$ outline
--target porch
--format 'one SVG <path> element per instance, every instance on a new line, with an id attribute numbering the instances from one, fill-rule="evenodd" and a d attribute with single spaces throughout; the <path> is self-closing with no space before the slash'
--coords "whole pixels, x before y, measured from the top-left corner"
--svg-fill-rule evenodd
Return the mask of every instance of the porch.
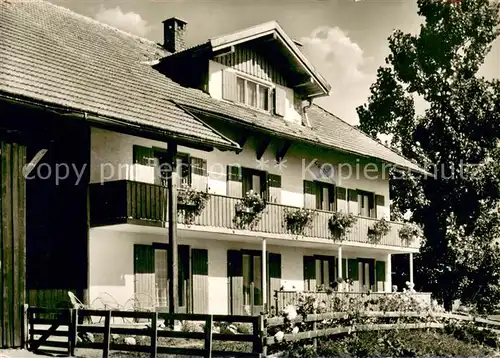
<path id="1" fill-rule="evenodd" d="M 312 291 L 333 286 L 339 277 L 352 279 L 353 285 L 349 288 L 354 292 L 370 292 L 391 293 L 392 283 L 391 255 L 407 252 L 404 248 L 352 246 L 327 240 L 306 240 L 270 238 L 233 232 L 227 233 L 208 230 L 196 230 L 192 227 L 183 226 L 178 229 L 179 257 L 179 308 L 186 313 L 235 314 L 259 314 L 265 307 L 274 309 L 278 306 L 275 301 L 275 292 Z M 168 312 L 167 233 L 166 228 L 129 224 L 120 224 L 90 229 L 90 302 L 105 292 L 116 298 L 117 304 L 130 306 L 130 297 L 136 297 L 142 300 L 133 306 Z M 290 293 L 280 301 L 283 307 L 293 294 Z M 412 275 L 412 260 L 408 266 Z"/>

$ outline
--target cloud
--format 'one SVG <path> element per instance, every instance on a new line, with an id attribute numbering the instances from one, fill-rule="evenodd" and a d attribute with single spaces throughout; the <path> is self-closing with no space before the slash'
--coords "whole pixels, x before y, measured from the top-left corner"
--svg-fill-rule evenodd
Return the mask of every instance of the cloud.
<path id="1" fill-rule="evenodd" d="M 107 24 L 127 32 L 140 36 L 145 36 L 148 32 L 150 28 L 147 23 L 139 14 L 132 12 L 124 13 L 118 5 L 116 8 L 111 8 L 107 9 L 102 6 L 101 7 L 95 16 L 96 20 Z"/>
<path id="2" fill-rule="evenodd" d="M 325 77 L 332 87 L 331 97 L 317 100 L 318 103 L 350 123 L 356 123 L 358 120 L 355 108 L 366 101 L 369 94 L 369 87 L 374 79 L 374 71 L 367 72 L 366 66 L 372 64 L 372 59 L 365 54 L 362 48 L 349 37 L 347 33 L 338 27 L 318 27 L 309 36 L 301 38 L 304 52 L 321 74 Z"/>

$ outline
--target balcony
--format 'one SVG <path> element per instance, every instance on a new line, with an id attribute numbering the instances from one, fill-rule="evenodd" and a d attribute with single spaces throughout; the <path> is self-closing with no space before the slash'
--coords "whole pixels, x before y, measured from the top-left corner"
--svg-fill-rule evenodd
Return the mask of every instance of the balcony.
<path id="1" fill-rule="evenodd" d="M 133 224 L 157 226 L 162 227 L 167 221 L 167 188 L 151 184 L 123 180 L 94 184 L 90 184 L 90 211 L 91 226 L 100 226 L 120 224 Z M 206 206 L 200 216 L 196 218 L 192 225 L 233 230 L 239 231 L 233 220 L 236 214 L 236 205 L 240 199 L 226 196 L 211 194 Z M 284 211 L 288 206 L 278 204 L 268 203 L 260 221 L 251 231 L 282 236 L 290 236 L 284 224 Z M 317 210 L 311 229 L 306 229 L 303 236 L 307 238 L 322 239 L 331 239 L 331 234 L 328 228 L 328 220 L 332 213 L 325 211 Z M 344 241 L 360 243 L 368 243 L 367 236 L 368 229 L 377 219 L 358 217 L 357 222 L 347 235 Z M 381 239 L 379 245 L 403 247 L 398 234 L 401 223 L 391 222 L 391 231 Z M 420 242 L 414 242 L 405 247 L 418 248 Z M 183 220 L 180 215 L 178 224 L 183 224 Z"/>

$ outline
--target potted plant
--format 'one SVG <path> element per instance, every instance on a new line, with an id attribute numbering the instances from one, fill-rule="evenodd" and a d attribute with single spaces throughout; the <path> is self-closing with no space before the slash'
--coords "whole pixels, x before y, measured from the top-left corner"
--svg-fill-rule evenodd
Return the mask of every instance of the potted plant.
<path id="1" fill-rule="evenodd" d="M 313 219 L 316 214 L 313 210 L 302 208 L 284 208 L 284 225 L 288 232 L 294 235 L 303 235 L 306 228 L 311 228 Z"/>
<path id="2" fill-rule="evenodd" d="M 183 215 L 184 219 L 184 223 L 188 224 L 192 224 L 196 216 L 199 216 L 206 205 L 206 203 L 210 197 L 208 192 L 200 191 L 193 188 L 187 184 L 182 184 L 182 185 L 178 192 L 177 205 L 179 213 Z"/>
<path id="3" fill-rule="evenodd" d="M 404 223 L 402 227 L 399 229 L 398 234 L 403 245 L 406 246 L 410 246 L 412 242 L 413 242 L 420 237 L 421 237 L 422 233 L 421 229 L 418 225 L 410 223 Z"/>
<path id="4" fill-rule="evenodd" d="M 390 232 L 390 223 L 384 218 L 382 218 L 369 227 L 367 232 L 368 242 L 372 244 L 376 244 L 380 243 L 381 239 Z"/>
<path id="5" fill-rule="evenodd" d="M 345 213 L 342 211 L 337 211 L 339 212 L 334 212 L 328 221 L 328 226 L 334 240 L 338 239 L 340 240 L 346 236 L 346 235 L 354 225 L 357 221 L 357 218 L 351 213 Z"/>
<path id="6" fill-rule="evenodd" d="M 250 227 L 251 228 L 255 226 L 260 219 L 261 215 L 265 208 L 267 204 L 266 200 L 264 199 L 257 193 L 252 190 L 246 192 L 244 196 L 235 206 L 236 214 L 233 221 L 238 228 Z"/>

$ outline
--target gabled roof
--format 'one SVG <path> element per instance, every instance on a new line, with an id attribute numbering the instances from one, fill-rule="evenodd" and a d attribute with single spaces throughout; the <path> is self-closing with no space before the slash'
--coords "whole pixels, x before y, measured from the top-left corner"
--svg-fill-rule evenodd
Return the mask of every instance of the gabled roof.
<path id="1" fill-rule="evenodd" d="M 326 80 L 314 67 L 299 49 L 297 42 L 291 39 L 276 21 L 271 21 L 231 33 L 215 37 L 210 39 L 206 42 L 196 45 L 174 53 L 164 59 L 170 65 L 172 59 L 178 57 L 187 58 L 209 53 L 212 58 L 218 55 L 226 53 L 239 45 L 260 43 L 259 47 L 262 47 L 264 53 L 268 53 L 270 48 L 274 51 L 281 53 L 279 64 L 289 72 L 297 73 L 301 75 L 301 79 L 300 86 L 307 86 L 311 94 L 307 96 L 311 98 L 325 96 L 329 95 L 331 88 L 330 84 Z M 271 43 L 271 47 L 263 48 L 264 44 Z"/>
<path id="2" fill-rule="evenodd" d="M 313 80 L 323 89 L 325 95 L 329 95 L 331 87 L 326 80 L 314 67 L 310 62 L 302 53 L 296 44 L 286 33 L 276 21 L 271 21 L 256 26 L 245 29 L 226 35 L 221 36 L 214 38 L 209 41 L 214 52 L 249 41 L 258 39 L 270 35 L 274 35 L 288 51 L 297 67 L 301 67 L 304 71 L 310 75 Z"/>
<path id="3" fill-rule="evenodd" d="M 425 172 L 419 166 L 402 157 L 331 114 L 314 105 L 308 110 L 312 128 L 286 122 L 282 118 L 215 99 L 201 91 L 183 87 L 152 68 L 152 63 L 167 55 L 163 48 L 148 40 L 131 35 L 58 6 L 42 1 L 0 0 L 0 96 L 21 97 L 37 103 L 56 105 L 122 121 L 133 125 L 148 126 L 157 130 L 207 142 L 215 145 L 228 147 L 233 145 L 175 104 L 179 104 L 201 112 L 215 114 L 225 120 L 242 123 L 260 131 L 267 132 L 296 141 L 382 160 L 400 167 Z"/>

